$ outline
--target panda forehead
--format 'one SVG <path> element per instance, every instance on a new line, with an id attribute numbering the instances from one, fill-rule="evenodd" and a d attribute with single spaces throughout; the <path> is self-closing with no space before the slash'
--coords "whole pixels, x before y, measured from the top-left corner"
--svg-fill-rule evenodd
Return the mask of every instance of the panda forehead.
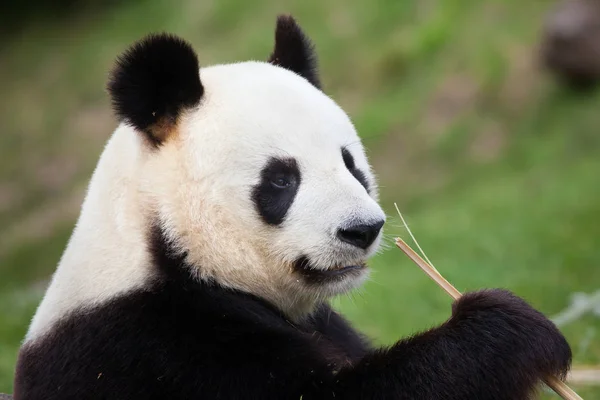
<path id="1" fill-rule="evenodd" d="M 246 62 L 202 68 L 200 72 L 205 89 L 205 97 L 189 120 L 190 134 L 198 145 L 208 151 L 226 152 L 231 155 L 249 157 L 259 162 L 265 158 L 276 157 L 295 157 L 302 163 L 317 159 L 322 156 L 331 156 L 332 152 L 341 153 L 341 148 L 347 146 L 350 150 L 362 147 L 358 136 L 347 114 L 330 98 L 303 78 L 287 70 L 263 62 Z"/>
<path id="2" fill-rule="evenodd" d="M 262 125 L 266 129 L 277 125 L 289 132 L 288 136 L 294 136 L 296 131 L 305 132 L 309 130 L 316 131 L 331 130 L 331 135 L 355 134 L 353 126 L 345 112 L 329 97 L 303 78 L 288 70 L 261 62 L 244 62 L 240 63 L 215 66 L 202 69 L 200 73 L 206 90 L 206 100 L 200 105 L 199 112 L 209 114 L 215 109 L 213 116 L 226 118 L 231 122 L 246 124 Z"/>

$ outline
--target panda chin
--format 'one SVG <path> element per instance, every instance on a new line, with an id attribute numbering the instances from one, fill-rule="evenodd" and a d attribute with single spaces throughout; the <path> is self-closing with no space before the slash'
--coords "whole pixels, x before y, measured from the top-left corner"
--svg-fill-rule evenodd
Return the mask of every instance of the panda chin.
<path id="1" fill-rule="evenodd" d="M 350 265 L 342 265 L 326 269 L 315 268 L 306 257 L 301 257 L 295 262 L 293 266 L 296 273 L 300 274 L 307 283 L 316 284 L 324 284 L 338 282 L 342 280 L 360 277 L 366 268 L 367 268 L 366 263 L 362 262 Z"/>

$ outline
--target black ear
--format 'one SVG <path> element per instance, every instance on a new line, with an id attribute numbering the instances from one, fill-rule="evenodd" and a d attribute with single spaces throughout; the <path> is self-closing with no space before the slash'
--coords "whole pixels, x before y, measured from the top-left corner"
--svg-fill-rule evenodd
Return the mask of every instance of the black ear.
<path id="1" fill-rule="evenodd" d="M 200 80 L 197 55 L 189 44 L 180 38 L 167 34 L 149 35 L 149 36 L 134 44 L 118 58 L 109 80 L 108 87 L 114 110 L 118 117 L 146 135 L 152 144 L 158 145 L 176 130 L 178 118 L 184 110 L 195 106 L 199 103 L 204 90 Z"/>
<path id="2" fill-rule="evenodd" d="M 305 78 L 317 88 L 321 88 L 321 86 L 317 71 L 317 60 L 313 45 L 301 29 L 292 16 L 286 15 L 280 15 L 277 19 L 275 38 L 275 47 L 269 59 L 270 63 L 287 69 Z"/>

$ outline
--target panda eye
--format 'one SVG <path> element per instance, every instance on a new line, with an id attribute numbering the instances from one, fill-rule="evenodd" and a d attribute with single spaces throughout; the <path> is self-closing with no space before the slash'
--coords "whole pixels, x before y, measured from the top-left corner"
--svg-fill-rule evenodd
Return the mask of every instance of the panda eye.
<path id="1" fill-rule="evenodd" d="M 260 173 L 260 180 L 254 187 L 252 191 L 252 199 L 256 206 L 259 214 L 266 224 L 274 226 L 280 225 L 284 220 L 294 200 L 301 182 L 301 174 L 298 164 L 294 158 L 280 158 L 272 157 L 265 164 Z"/>
<path id="2" fill-rule="evenodd" d="M 348 170 L 363 187 L 369 192 L 370 192 L 368 180 L 363 172 L 357 168 L 354 159 L 352 155 L 346 148 L 342 148 L 342 155 L 343 161 L 345 165 Z"/>
<path id="3" fill-rule="evenodd" d="M 281 189 L 285 189 L 291 186 L 292 183 L 286 176 L 282 175 L 277 175 L 271 179 L 271 184 L 276 188 Z"/>

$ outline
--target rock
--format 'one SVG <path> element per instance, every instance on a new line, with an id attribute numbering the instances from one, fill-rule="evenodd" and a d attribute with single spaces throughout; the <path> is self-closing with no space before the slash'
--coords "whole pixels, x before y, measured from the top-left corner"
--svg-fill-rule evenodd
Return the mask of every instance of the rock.
<path id="1" fill-rule="evenodd" d="M 566 84 L 575 88 L 587 88 L 594 87 L 600 80 L 600 0 L 562 0 L 548 13 L 544 26 L 541 47 L 541 55 L 544 66 Z"/>

